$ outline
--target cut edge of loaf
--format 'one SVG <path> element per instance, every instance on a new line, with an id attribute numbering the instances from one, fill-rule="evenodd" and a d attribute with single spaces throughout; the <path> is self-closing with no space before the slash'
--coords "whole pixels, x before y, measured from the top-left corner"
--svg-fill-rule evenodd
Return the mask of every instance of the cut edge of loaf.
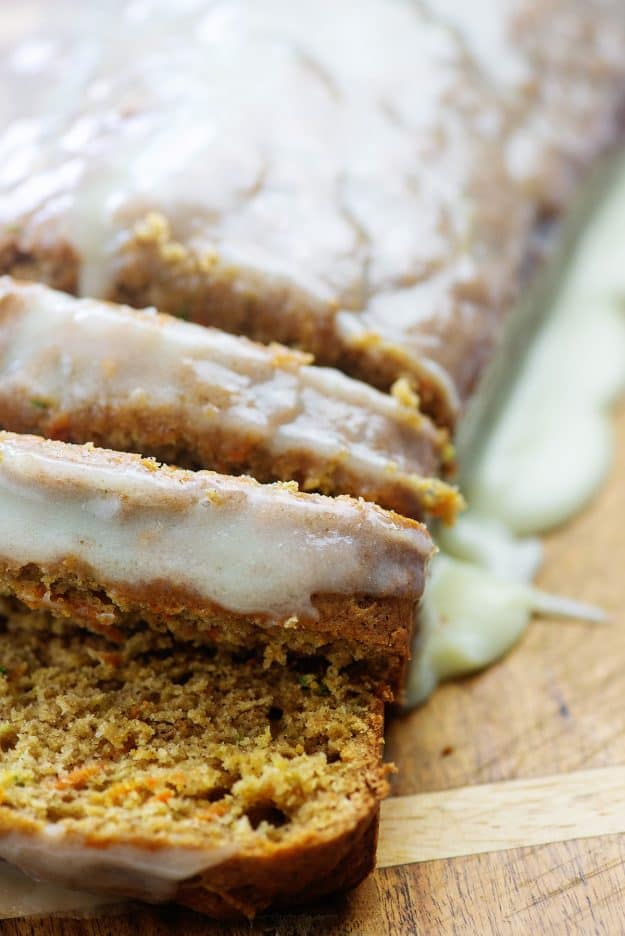
<path id="1" fill-rule="evenodd" d="M 405 669 L 410 659 L 417 614 L 414 601 L 408 598 L 329 595 L 313 595 L 312 603 L 317 615 L 316 620 L 300 622 L 295 615 L 280 624 L 262 615 L 236 614 L 169 582 L 148 582 L 142 586 L 120 583 L 107 583 L 93 576 L 88 567 L 76 560 L 43 567 L 34 562 L 18 567 L 0 555 L 0 595 L 7 601 L 16 600 L 15 611 L 22 606 L 32 611 L 49 611 L 59 618 L 73 620 L 121 646 L 143 621 L 157 632 L 169 632 L 182 642 L 224 646 L 232 651 L 254 648 L 261 652 L 265 666 L 286 661 L 289 650 L 305 657 L 321 654 L 343 665 L 350 663 L 366 668 L 379 682 L 388 701 L 401 697 Z"/>
<path id="2" fill-rule="evenodd" d="M 357 884 L 374 866 L 379 801 L 388 791 L 381 756 L 383 740 L 383 706 L 366 675 L 358 677 L 320 659 L 265 670 L 256 656 L 237 657 L 225 651 L 178 645 L 169 636 L 141 630 L 121 652 L 96 634 L 84 635 L 73 623 L 56 621 L 44 614 L 23 613 L 5 616 L 0 622 L 0 740 L 1 758 L 0 854 L 33 873 L 77 886 L 73 873 L 87 889 L 91 862 L 96 889 L 149 899 L 150 875 L 159 874 L 164 848 L 180 853 L 206 848 L 206 869 L 197 868 L 151 899 L 172 899 L 221 918 L 249 917 L 266 908 L 296 905 Z M 118 857 L 106 848 L 138 848 L 145 865 L 120 876 Z M 50 847 L 49 865 L 23 848 L 24 841 Z M 68 860 L 59 862 L 65 840 L 69 844 Z M 107 859 L 112 876 L 100 873 Z"/>

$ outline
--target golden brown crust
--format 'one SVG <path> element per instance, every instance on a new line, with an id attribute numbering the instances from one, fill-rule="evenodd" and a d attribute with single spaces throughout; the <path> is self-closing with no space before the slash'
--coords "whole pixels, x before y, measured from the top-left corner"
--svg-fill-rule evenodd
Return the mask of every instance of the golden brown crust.
<path id="1" fill-rule="evenodd" d="M 116 262 L 115 274 L 105 299 L 139 308 L 153 305 L 161 312 L 266 343 L 277 342 L 312 353 L 319 364 L 335 367 L 384 391 L 388 391 L 398 378 L 405 377 L 417 386 L 423 409 L 442 425 L 448 425 L 453 417 L 436 384 L 405 349 L 370 336 L 349 345 L 339 340 L 335 328 L 336 307 L 319 301 L 313 308 L 309 294 L 299 294 L 291 284 L 268 285 L 262 275 L 218 266 L 172 240 L 165 219 L 151 217 L 138 226 L 136 236 L 128 241 Z M 49 244 L 22 244 L 18 235 L 8 232 L 0 236 L 0 272 L 22 280 L 38 282 L 77 295 L 81 263 L 79 254 L 68 242 L 58 239 Z"/>
<path id="2" fill-rule="evenodd" d="M 268 849 L 266 854 L 254 854 L 233 857 L 217 865 L 197 878 L 182 883 L 173 898 L 178 903 L 217 919 L 228 921 L 251 919 L 262 912 L 303 906 L 325 897 L 356 887 L 374 870 L 379 826 L 379 799 L 387 794 L 387 786 L 381 785 L 362 807 L 359 818 L 338 834 L 319 841 L 315 833 L 311 833 L 305 844 Z M 35 824 L 25 820 L 10 809 L 0 806 L 0 851 L 2 835 L 21 834 L 35 838 L 39 832 Z M 120 843 L 110 840 L 113 846 Z"/>
<path id="3" fill-rule="evenodd" d="M 283 909 L 305 905 L 324 897 L 350 889 L 361 883 L 374 868 L 379 824 L 379 808 L 374 800 L 357 825 L 330 841 L 293 850 L 265 860 L 254 859 L 233 859 L 205 874 L 199 884 L 185 883 L 176 896 L 177 902 L 221 920 L 233 921 L 252 917 L 268 909 Z"/>

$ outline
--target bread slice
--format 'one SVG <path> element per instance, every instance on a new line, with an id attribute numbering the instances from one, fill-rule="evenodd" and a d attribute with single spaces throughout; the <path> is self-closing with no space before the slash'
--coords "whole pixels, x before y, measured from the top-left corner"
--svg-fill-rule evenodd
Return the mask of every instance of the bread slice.
<path id="1" fill-rule="evenodd" d="M 267 661 L 285 658 L 288 650 L 331 653 L 343 660 L 361 660 L 397 690 L 409 654 L 416 606 L 422 592 L 426 565 L 434 547 L 424 526 L 361 500 L 299 493 L 295 484 L 261 485 L 251 479 L 169 468 L 137 456 L 0 432 L 0 594 L 16 597 L 32 609 L 47 608 L 122 641 L 127 628 L 139 619 L 189 640 L 223 643 L 231 648 L 262 647 Z"/>
<path id="2" fill-rule="evenodd" d="M 80 631 L 74 624 L 31 614 L 0 618 L 0 855 L 34 876 L 74 887 L 156 901 L 175 900 L 218 917 L 250 916 L 267 907 L 297 904 L 357 884 L 374 865 L 379 800 L 386 793 L 385 769 L 381 762 L 383 702 L 368 676 L 334 666 L 321 658 L 290 658 L 288 667 L 276 664 L 266 670 L 252 650 L 235 655 L 225 650 L 174 644 L 171 636 L 138 628 L 121 648 L 112 647 L 104 638 Z"/>
<path id="3" fill-rule="evenodd" d="M 409 391 L 398 386 L 396 399 L 332 370 L 310 366 L 310 357 L 277 345 L 266 347 L 211 329 L 204 329 L 149 310 L 139 311 L 91 300 L 77 300 L 39 285 L 22 283 L 0 277 L 0 425 L 8 430 L 141 453 L 181 467 L 214 469 L 225 473 L 250 474 L 260 481 L 295 480 L 306 490 L 362 496 L 408 516 L 418 517 L 427 512 L 451 522 L 461 501 L 458 492 L 435 478 L 449 449 L 445 434 L 420 413 Z"/>
<path id="4" fill-rule="evenodd" d="M 545 219 L 562 201 L 545 193 L 570 193 L 588 163 L 619 135 L 625 76 L 625 29 L 621 0 L 587 3 L 582 0 L 508 0 L 476 18 L 478 42 L 463 42 L 449 26 L 450 16 L 435 2 L 429 11 L 414 3 L 377 0 L 291 4 L 242 0 L 225 16 L 221 3 L 199 8 L 151 3 L 115 10 L 116 28 L 81 33 L 79 17 L 37 75 L 34 61 L 26 88 L 18 53 L 2 64 L 9 100 L 19 99 L 31 118 L 26 131 L 19 122 L 9 125 L 1 140 L 7 168 L 0 183 L 0 270 L 46 281 L 60 288 L 161 310 L 265 341 L 280 340 L 386 390 L 402 375 L 417 385 L 425 407 L 441 421 L 454 424 L 497 346 L 501 323 L 517 297 Z M 501 32 L 522 36 L 520 83 L 507 83 L 479 54 Z M 74 62 L 85 63 L 80 94 L 72 94 Z M 543 29 L 525 34 L 523 25 L 536 7 Z M 68 94 L 49 93 L 51 71 L 57 75 L 54 90 L 67 78 Z M 501 61 L 516 67 L 505 43 Z"/>

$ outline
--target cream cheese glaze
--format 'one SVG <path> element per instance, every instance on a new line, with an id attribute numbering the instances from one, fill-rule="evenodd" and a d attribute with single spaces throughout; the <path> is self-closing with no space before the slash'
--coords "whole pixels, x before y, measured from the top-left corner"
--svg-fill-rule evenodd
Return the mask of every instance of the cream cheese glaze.
<path id="1" fill-rule="evenodd" d="M 421 597 L 425 563 L 431 552 L 430 538 L 422 525 L 396 516 L 366 502 L 298 493 L 294 485 L 260 485 L 249 479 L 163 468 L 134 456 L 3 433 L 0 437 L 0 556 L 13 568 L 35 563 L 45 567 L 75 558 L 89 566 L 98 581 L 141 586 L 167 581 L 235 613 L 261 614 L 282 622 L 292 616 L 315 617 L 311 596 L 319 594 Z"/>
<path id="2" fill-rule="evenodd" d="M 424 601 L 423 627 L 409 682 L 409 704 L 425 699 L 439 681 L 478 669 L 500 657 L 521 637 L 534 613 L 595 620 L 603 619 L 601 610 L 544 593 L 531 585 L 543 557 L 539 540 L 527 538 L 563 523 L 589 501 L 609 470 L 613 441 L 611 406 L 625 388 L 625 263 L 625 162 L 614 185 L 610 187 L 563 278 L 557 296 L 527 356 L 526 363 L 465 485 L 470 508 L 451 531 L 439 531 L 440 556 L 435 557 Z"/>

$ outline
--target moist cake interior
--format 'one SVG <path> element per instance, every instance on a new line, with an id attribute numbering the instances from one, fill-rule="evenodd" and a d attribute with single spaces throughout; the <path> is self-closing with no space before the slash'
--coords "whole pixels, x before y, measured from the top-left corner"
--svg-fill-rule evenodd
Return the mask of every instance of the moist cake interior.
<path id="1" fill-rule="evenodd" d="M 0 776 L 0 814 L 18 813 L 21 821 L 60 824 L 67 834 L 88 835 L 90 843 L 119 841 L 191 847 L 219 845 L 234 839 L 244 853 L 261 853 L 274 844 L 296 844 L 313 834 L 329 838 L 385 788 L 384 769 L 379 762 L 382 727 L 382 703 L 369 679 L 352 666 L 342 670 L 320 658 L 292 658 L 289 666 L 274 665 L 265 670 L 257 654 L 175 644 L 171 636 L 139 628 L 121 649 L 69 622 L 52 621 L 47 615 L 27 613 L 0 618 L 0 747 L 3 755 Z"/>

